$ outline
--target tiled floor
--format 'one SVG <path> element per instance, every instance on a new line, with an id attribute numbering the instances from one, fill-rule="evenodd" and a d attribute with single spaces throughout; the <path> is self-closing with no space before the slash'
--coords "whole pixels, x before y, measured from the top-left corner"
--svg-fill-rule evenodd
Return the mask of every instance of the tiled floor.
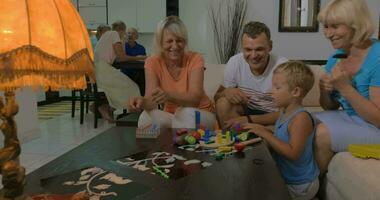
<path id="1" fill-rule="evenodd" d="M 22 150 L 20 162 L 26 169 L 27 174 L 51 161 L 61 155 L 65 153 L 102 132 L 116 125 L 114 124 L 110 124 L 101 119 L 98 120 L 98 129 L 93 129 L 93 115 L 89 113 L 85 115 L 85 119 L 84 124 L 80 125 L 79 120 L 79 114 L 75 118 L 71 118 L 71 114 L 70 113 L 48 120 L 40 121 L 40 130 L 32 140 L 26 142 L 21 145 Z"/>

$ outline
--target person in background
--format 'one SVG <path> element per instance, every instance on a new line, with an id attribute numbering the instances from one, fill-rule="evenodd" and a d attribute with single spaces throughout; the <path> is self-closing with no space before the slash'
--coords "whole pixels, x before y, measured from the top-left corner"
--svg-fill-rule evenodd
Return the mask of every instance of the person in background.
<path id="1" fill-rule="evenodd" d="M 241 41 L 242 45 L 242 53 L 237 54 L 229 59 L 225 69 L 223 85 L 220 86 L 214 97 L 216 104 L 216 112 L 218 121 L 221 128 L 227 128 L 233 123 L 237 122 L 244 123 L 256 117 L 256 116 L 273 112 L 277 110 L 272 100 L 270 93 L 273 70 L 280 64 L 287 61 L 287 58 L 279 57 L 271 53 L 272 47 L 271 37 L 269 28 L 264 24 L 260 22 L 254 22 L 252 21 L 244 25 L 243 32 Z"/>
<path id="2" fill-rule="evenodd" d="M 144 60 L 146 57 L 146 52 L 145 47 L 138 43 L 137 42 L 138 36 L 139 38 L 138 32 L 135 28 L 131 27 L 130 26 L 127 30 L 127 41 L 125 44 L 125 50 L 127 55 L 132 56 L 136 56 L 138 60 Z"/>
<path id="3" fill-rule="evenodd" d="M 111 30 L 111 27 L 107 25 L 103 24 L 102 24 L 97 27 L 97 29 L 96 34 L 91 36 L 91 42 L 93 49 L 95 49 L 97 42 L 103 34 L 107 31 Z"/>
<path id="4" fill-rule="evenodd" d="M 130 96 L 135 96 L 139 94 L 138 86 L 129 78 L 111 65 L 116 61 L 114 60 L 122 61 L 126 61 L 131 58 L 127 56 L 124 51 L 124 42 L 126 38 L 126 25 L 122 21 L 118 21 L 112 24 L 112 30 L 104 33 L 100 38 L 95 48 L 95 71 L 97 84 L 100 89 L 103 90 L 106 96 L 106 100 L 99 107 L 99 111 L 103 117 L 110 122 L 114 122 L 113 115 L 115 108 L 123 109 L 127 107 L 127 103 Z"/>
<path id="5" fill-rule="evenodd" d="M 319 170 L 313 154 L 313 143 L 316 127 L 316 121 L 313 117 L 302 105 L 302 100 L 313 86 L 314 80 L 314 76 L 311 70 L 304 63 L 297 61 L 289 61 L 278 66 L 273 72 L 272 85 L 272 96 L 276 106 L 280 108 L 276 115 L 279 116 L 276 120 L 268 123 L 276 125 L 274 134 L 264 126 L 259 124 L 249 123 L 243 125 L 243 129 L 249 129 L 249 131 L 264 139 L 274 151 L 274 158 L 287 186 L 292 199 L 303 200 L 311 200 L 316 194 L 319 187 Z"/>
<path id="6" fill-rule="evenodd" d="M 204 62 L 203 58 L 199 53 L 193 52 L 188 50 L 188 39 L 186 27 L 178 17 L 174 16 L 170 16 L 159 23 L 154 38 L 155 55 L 148 57 L 145 62 L 146 91 L 144 96 L 137 96 L 130 99 L 128 110 L 139 111 L 144 110 L 139 118 L 138 127 L 144 127 L 150 124 L 154 124 L 160 127 L 189 128 L 195 128 L 195 111 L 199 111 L 201 116 L 200 118 L 201 122 L 206 128 L 213 129 L 215 121 L 215 117 L 213 113 L 213 105 L 210 99 L 206 95 L 203 87 L 204 71 Z M 163 105 L 163 111 L 158 109 L 158 105 Z"/>
<path id="7" fill-rule="evenodd" d="M 136 41 L 139 37 L 138 33 L 136 29 L 132 27 L 128 27 L 130 28 L 127 28 L 127 41 L 125 44 L 125 51 L 127 55 L 132 57 L 134 57 L 129 59 L 129 61 L 142 61 L 146 59 L 147 58 L 146 53 L 144 46 L 143 46 Z M 130 78 L 138 84 L 140 88 L 140 92 L 143 96 L 145 92 L 145 79 L 144 74 L 140 71 L 132 69 L 125 68 L 121 68 L 121 71 Z"/>
<path id="8" fill-rule="evenodd" d="M 324 35 L 330 41 L 332 46 L 336 51 L 329 57 L 325 68 L 326 74 L 322 75 L 320 82 L 320 103 L 323 109 L 330 111 L 317 113 L 316 116 L 321 122 L 317 128 L 315 144 L 316 146 L 315 152 L 316 158 L 322 173 L 326 172 L 329 163 L 335 152 L 347 151 L 349 144 L 380 144 L 380 41 L 370 37 L 374 32 L 374 26 L 371 15 L 365 0 L 332 0 L 322 9 L 318 16 L 318 20 L 324 25 Z M 338 110 L 340 106 L 344 110 Z"/>

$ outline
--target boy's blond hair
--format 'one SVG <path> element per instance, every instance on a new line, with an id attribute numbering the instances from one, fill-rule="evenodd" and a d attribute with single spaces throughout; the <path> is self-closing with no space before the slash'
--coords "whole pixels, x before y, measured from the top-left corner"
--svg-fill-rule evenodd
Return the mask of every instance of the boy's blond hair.
<path id="1" fill-rule="evenodd" d="M 301 88 L 302 90 L 302 97 L 305 97 L 306 95 L 311 89 L 314 83 L 314 75 L 310 68 L 307 65 L 300 61 L 289 61 L 279 65 L 274 71 L 274 75 L 276 73 L 282 73 L 282 72 L 286 73 L 287 81 L 290 90 L 292 90 L 297 87 Z"/>

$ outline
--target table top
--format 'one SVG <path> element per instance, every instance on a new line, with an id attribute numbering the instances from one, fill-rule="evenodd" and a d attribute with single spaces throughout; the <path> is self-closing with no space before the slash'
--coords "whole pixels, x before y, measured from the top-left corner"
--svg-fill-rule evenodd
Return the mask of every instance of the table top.
<path id="1" fill-rule="evenodd" d="M 49 177 L 92 166 L 96 166 L 114 172 L 150 187 L 150 191 L 142 195 L 136 197 L 135 199 L 248 199 L 290 199 L 286 186 L 274 161 L 271 156 L 269 151 L 264 143 L 258 143 L 254 145 L 249 149 L 240 154 L 228 157 L 220 161 L 216 161 L 212 156 L 206 154 L 180 150 L 175 146 L 172 145 L 172 132 L 175 130 L 167 130 L 160 135 L 157 139 L 135 139 L 135 128 L 123 127 L 114 127 L 100 134 L 92 139 L 27 175 L 27 184 L 24 191 L 29 194 L 46 193 L 48 191 L 40 186 L 40 179 Z M 110 162 L 112 160 L 150 149 L 163 149 L 178 153 L 182 156 L 195 158 L 212 163 L 212 166 L 192 174 L 176 180 L 168 180 L 158 176 L 146 173 Z M 258 159 L 262 160 L 262 162 L 253 162 Z"/>

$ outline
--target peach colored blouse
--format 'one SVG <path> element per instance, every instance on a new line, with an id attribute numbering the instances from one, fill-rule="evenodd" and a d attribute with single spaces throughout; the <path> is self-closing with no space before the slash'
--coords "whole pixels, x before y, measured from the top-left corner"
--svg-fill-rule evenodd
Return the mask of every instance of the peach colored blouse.
<path id="1" fill-rule="evenodd" d="M 179 76 L 177 80 L 172 77 L 168 70 L 163 57 L 159 56 L 151 56 L 146 59 L 144 68 L 154 73 L 157 77 L 159 81 L 159 87 L 165 91 L 169 92 L 174 91 L 182 93 L 188 92 L 190 83 L 189 78 L 191 72 L 196 69 L 204 67 L 204 61 L 202 56 L 198 53 L 192 52 L 187 52 L 184 57 L 182 69 Z M 209 111 L 213 111 L 213 105 L 211 101 L 205 93 L 202 86 L 203 94 L 198 109 Z M 176 109 L 181 106 L 171 102 L 167 102 L 164 106 L 164 111 L 174 113 Z"/>

